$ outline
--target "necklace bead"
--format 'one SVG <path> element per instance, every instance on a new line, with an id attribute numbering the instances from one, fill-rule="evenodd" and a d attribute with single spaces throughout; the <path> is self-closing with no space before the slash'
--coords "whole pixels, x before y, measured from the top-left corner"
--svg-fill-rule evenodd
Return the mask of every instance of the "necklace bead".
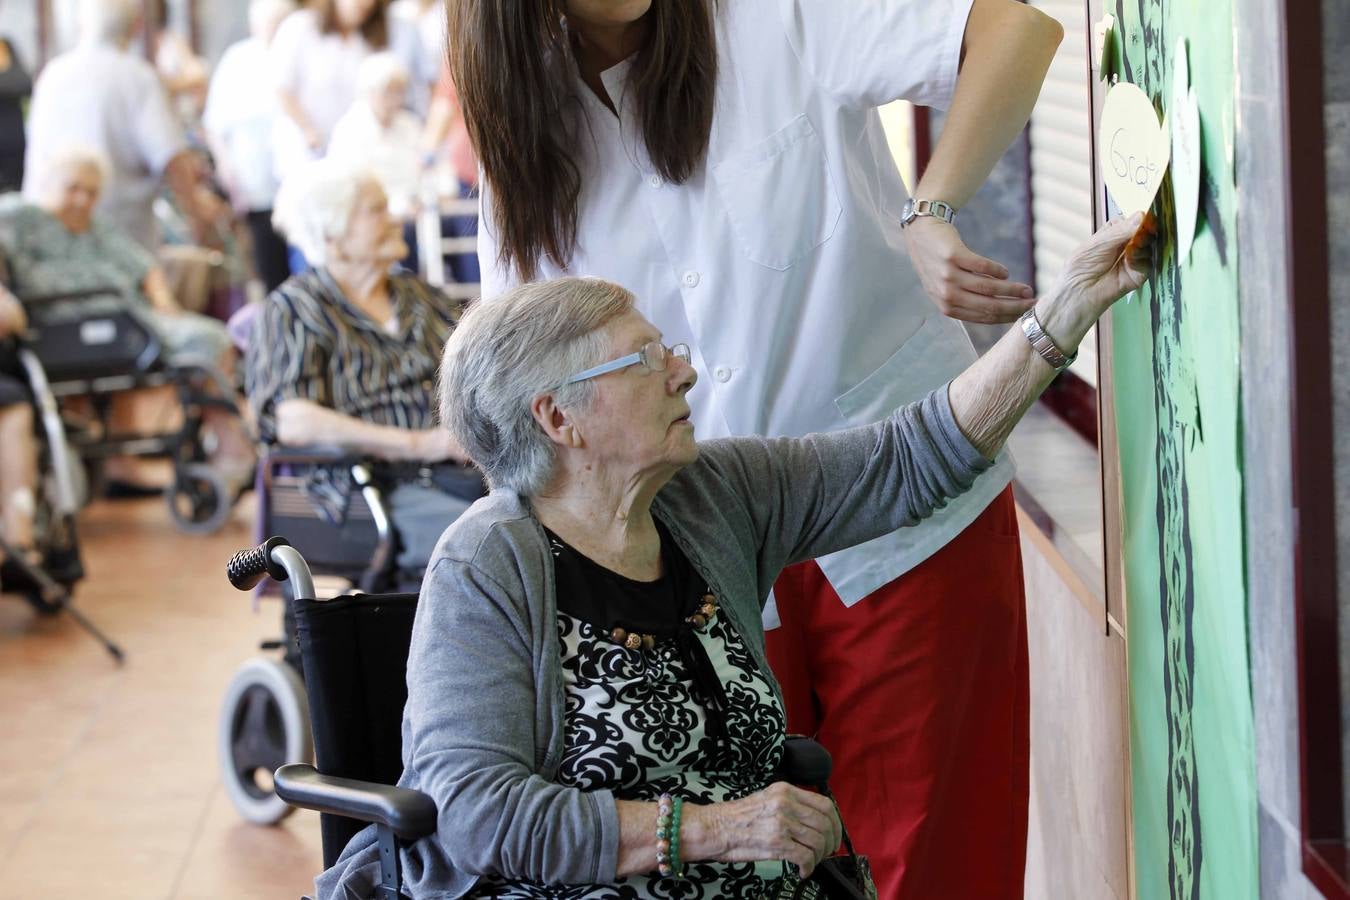
<path id="1" fill-rule="evenodd" d="M 636 631 L 631 631 L 615 626 L 607 635 L 610 641 L 631 651 L 640 650 L 652 651 L 656 645 L 656 636 Z M 702 597 L 697 611 L 685 619 L 685 623 L 697 630 L 702 630 L 713 620 L 719 609 L 715 596 L 710 592 L 706 592 Z"/>

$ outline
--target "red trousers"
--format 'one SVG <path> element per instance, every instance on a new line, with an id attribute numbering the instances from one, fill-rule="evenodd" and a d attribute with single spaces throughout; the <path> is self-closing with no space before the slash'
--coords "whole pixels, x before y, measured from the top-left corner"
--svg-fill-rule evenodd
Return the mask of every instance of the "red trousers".
<path id="1" fill-rule="evenodd" d="M 835 768 L 830 784 L 857 851 L 870 857 L 881 900 L 1006 900 L 1022 898 L 1028 821 L 1029 759 L 1029 699 L 1024 588 L 1014 503 L 1010 487 L 958 537 L 922 564 L 847 609 L 813 561 L 785 569 L 774 587 L 782 626 L 768 633 L 768 658 L 784 690 L 789 732 L 815 736 L 832 754 Z"/>

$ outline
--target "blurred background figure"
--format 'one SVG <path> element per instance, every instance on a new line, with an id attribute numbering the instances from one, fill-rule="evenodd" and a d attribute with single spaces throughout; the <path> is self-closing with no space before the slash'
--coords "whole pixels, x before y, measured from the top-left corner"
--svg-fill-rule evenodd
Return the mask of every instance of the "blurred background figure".
<path id="1" fill-rule="evenodd" d="M 391 52 L 373 54 L 363 62 L 358 73 L 358 99 L 337 124 L 330 141 L 328 156 L 353 169 L 369 170 L 378 178 L 388 197 L 390 213 L 402 222 L 409 223 L 416 213 L 421 179 L 421 156 L 419 149 L 422 136 L 422 123 L 416 115 L 404 108 L 409 80 L 409 72 Z"/>
<path id="2" fill-rule="evenodd" d="M 275 169 L 282 181 L 301 163 L 323 157 L 338 120 L 352 107 L 358 96 L 357 74 L 364 59 L 386 49 L 401 61 L 414 81 L 432 82 L 436 75 L 435 63 L 426 59 L 421 40 L 411 22 L 389 14 L 388 0 L 320 0 L 286 18 L 278 30 L 273 43 L 271 57 L 281 115 L 274 135 Z"/>
<path id="3" fill-rule="evenodd" d="M 212 78 L 206 104 L 203 124 L 216 165 L 216 174 L 229 195 L 234 210 L 247 227 L 257 273 L 268 293 L 280 285 L 290 274 L 285 243 L 272 226 L 272 214 L 278 183 L 273 169 L 272 146 L 274 123 L 279 112 L 269 65 L 269 51 L 280 22 L 297 9 L 293 0 L 253 0 L 249 7 L 250 36 L 226 49 Z"/>
<path id="4" fill-rule="evenodd" d="M 390 14 L 395 21 L 408 23 L 410 33 L 415 33 L 421 44 L 420 56 L 424 67 L 420 72 L 415 72 L 409 91 L 408 103 L 411 109 L 425 116 L 432 102 L 433 89 L 441 67 L 445 62 L 447 48 L 446 19 L 444 0 L 394 0 L 390 7 Z"/>
<path id="5" fill-rule="evenodd" d="M 424 165 L 436 168 L 437 192 L 442 196 L 475 197 L 478 189 L 478 163 L 468 131 L 448 62 L 444 61 L 428 115 L 422 140 Z M 446 258 L 454 281 L 471 284 L 480 282 L 480 266 L 476 254 L 456 254 Z M 454 237 L 473 237 L 478 233 L 478 215 L 452 215 L 443 217 L 442 229 L 446 235 Z"/>
<path id="6" fill-rule="evenodd" d="M 442 352 L 458 316 L 459 306 L 416 275 L 396 271 L 395 264 L 408 253 L 399 222 L 390 215 L 384 191 L 375 175 L 328 158 L 301 168 L 283 183 L 276 207 L 279 225 L 315 268 L 292 278 L 263 301 L 247 345 L 246 388 L 264 445 L 308 445 L 321 436 L 321 442 L 387 461 L 422 465 L 466 461 L 462 449 L 436 421 L 434 388 Z M 452 497 L 433 483 L 403 482 L 388 494 L 392 522 L 400 540 L 398 566 L 405 571 L 424 567 L 441 532 L 476 497 Z M 342 482 L 341 493 L 351 492 L 350 477 L 333 473 Z"/>
<path id="7" fill-rule="evenodd" d="M 153 253 L 161 239 L 152 206 L 162 181 L 167 183 L 197 236 L 214 231 L 217 210 L 198 189 L 200 170 L 189 149 L 155 70 L 127 48 L 141 26 L 140 0 L 81 0 L 80 40 L 74 49 L 50 61 L 35 84 L 29 116 L 23 191 L 34 201 L 48 175 L 45 167 L 66 148 L 77 146 L 92 148 L 107 158 L 110 166 L 98 212 L 115 228 L 123 231 Z"/>
<path id="8" fill-rule="evenodd" d="M 190 126 L 200 117 L 206 98 L 210 75 L 208 63 L 195 53 L 186 37 L 180 32 L 170 27 L 170 14 L 168 0 L 157 0 L 153 5 L 153 20 L 149 28 L 150 56 L 176 110 L 184 122 Z"/>
<path id="9" fill-rule="evenodd" d="M 0 35 L 0 193 L 17 190 L 22 186 L 25 146 L 25 132 L 23 116 L 23 105 L 32 93 L 32 80 L 9 39 Z"/>
<path id="10" fill-rule="evenodd" d="M 21 300 L 91 291 L 110 291 L 138 305 L 163 346 L 165 361 L 171 365 L 202 365 L 232 375 L 235 355 L 224 325 L 213 318 L 185 311 L 178 302 L 157 259 L 122 230 L 95 213 L 112 165 L 98 150 L 72 148 L 44 161 L 43 178 L 34 185 L 33 202 L 0 216 L 0 253 L 6 259 L 11 291 Z M 235 488 L 249 481 L 253 462 L 253 449 L 238 417 L 225 410 L 206 407 L 202 413 L 216 440 L 216 456 L 212 461 Z M 109 478 L 136 482 L 134 467 L 109 468 Z"/>

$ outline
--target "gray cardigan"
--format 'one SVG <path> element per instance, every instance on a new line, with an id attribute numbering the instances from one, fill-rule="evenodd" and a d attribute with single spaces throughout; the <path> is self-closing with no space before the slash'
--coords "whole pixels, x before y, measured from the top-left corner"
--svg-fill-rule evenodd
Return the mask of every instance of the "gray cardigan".
<path id="1" fill-rule="evenodd" d="M 486 873 L 553 883 L 606 883 L 615 881 L 620 833 L 615 799 L 609 791 L 583 791 L 554 783 L 563 751 L 563 680 L 556 635 L 554 568 L 545 536 L 526 499 L 496 490 L 469 509 L 443 535 L 431 559 L 414 627 L 408 667 L 408 700 L 403 719 L 403 785 L 429 793 L 439 805 L 438 833 L 403 852 L 405 885 L 415 897 L 460 898 Z M 944 387 L 875 425 L 796 439 L 732 438 L 701 443 L 699 460 L 679 472 L 657 495 L 652 510 L 713 591 L 766 674 L 761 609 L 779 572 L 786 566 L 857 544 L 922 519 L 964 490 L 990 465 L 959 432 Z M 320 899 L 371 897 L 379 875 L 373 827 L 354 837 L 338 863 L 316 881 Z"/>

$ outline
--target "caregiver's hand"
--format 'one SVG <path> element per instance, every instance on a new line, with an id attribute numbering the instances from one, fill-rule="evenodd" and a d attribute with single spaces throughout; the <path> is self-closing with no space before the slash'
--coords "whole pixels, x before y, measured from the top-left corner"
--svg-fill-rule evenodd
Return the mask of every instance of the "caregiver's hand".
<path id="1" fill-rule="evenodd" d="M 909 254 L 927 294 L 943 314 L 954 319 L 983 324 L 1011 323 L 1036 302 L 1033 290 L 1029 285 L 1007 280 L 1009 273 L 1005 266 L 976 254 L 967 248 L 954 226 L 933 217 L 919 217 L 903 229 Z"/>

